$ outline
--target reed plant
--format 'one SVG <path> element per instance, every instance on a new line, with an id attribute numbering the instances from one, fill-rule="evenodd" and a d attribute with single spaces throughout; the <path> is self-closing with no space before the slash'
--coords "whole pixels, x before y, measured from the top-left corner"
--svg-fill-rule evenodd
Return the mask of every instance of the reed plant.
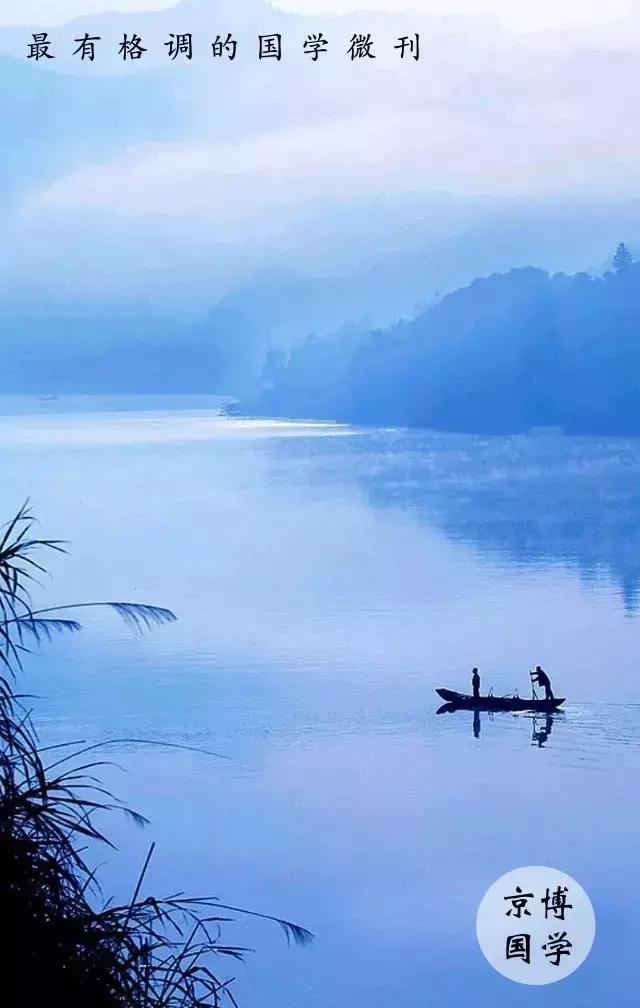
<path id="1" fill-rule="evenodd" d="M 47 552 L 65 550 L 64 542 L 37 537 L 33 515 L 25 505 L 0 533 L 0 905 L 4 918 L 2 993 L 6 1004 L 95 1008 L 197 1008 L 236 1002 L 224 961 L 241 960 L 248 949 L 224 942 L 224 928 L 238 913 L 267 918 L 283 929 L 287 941 L 306 946 L 313 939 L 309 931 L 288 921 L 224 904 L 216 897 L 190 897 L 178 892 L 162 898 L 145 894 L 145 878 L 153 852 L 152 844 L 127 902 L 116 906 L 103 898 L 97 873 L 90 863 L 98 843 L 113 846 L 101 823 L 105 813 L 121 812 L 139 826 L 147 824 L 143 816 L 123 804 L 102 785 L 100 773 L 106 761 L 94 758 L 99 746 L 86 744 L 43 745 L 38 736 L 28 698 L 18 691 L 17 677 L 32 648 L 57 633 L 80 631 L 79 610 L 99 605 L 110 609 L 138 633 L 177 618 L 168 608 L 117 601 L 89 602 L 38 609 L 32 608 L 30 586 L 45 570 Z"/>

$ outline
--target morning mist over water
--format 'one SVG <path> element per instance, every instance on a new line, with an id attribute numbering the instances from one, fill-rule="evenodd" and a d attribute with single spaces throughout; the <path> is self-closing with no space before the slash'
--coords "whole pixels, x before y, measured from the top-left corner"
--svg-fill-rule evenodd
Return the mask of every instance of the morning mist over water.
<path id="1" fill-rule="evenodd" d="M 640 754 L 640 382 L 640 147 L 631 109 L 640 83 L 640 26 L 636 0 L 533 3 L 521 0 L 372 0 L 366 12 L 343 0 L 117 0 L 52 0 L 0 1 L 0 95 L 4 156 L 0 164 L 0 501 L 0 900 L 6 919 L 4 987 L 22 1007 L 59 1003 L 72 1008 L 505 1008 L 637 1006 L 639 819 L 633 802 Z"/>
<path id="2" fill-rule="evenodd" d="M 161 840 L 154 881 L 162 886 L 177 874 L 192 890 L 215 863 L 226 865 L 218 895 L 297 916 L 323 936 L 312 953 L 286 951 L 265 932 L 266 959 L 256 955 L 240 974 L 239 991 L 264 1003 L 323 1004 L 327 982 L 335 988 L 338 1005 L 390 997 L 421 1006 L 427 985 L 437 1002 L 460 998 L 471 979 L 480 1005 L 502 996 L 504 980 L 487 969 L 464 922 L 506 860 L 530 864 L 551 830 L 554 860 L 570 863 L 605 917 L 615 913 L 610 895 L 622 866 L 631 873 L 633 838 L 617 811 L 633 783 L 637 743 L 635 568 L 623 559 L 636 520 L 633 505 L 640 455 L 635 442 L 557 437 L 492 438 L 223 418 L 213 408 L 127 409 L 67 409 L 62 401 L 0 420 L 0 440 L 11 480 L 10 508 L 28 483 L 46 526 L 74 525 L 69 556 L 55 561 L 55 582 L 82 597 L 136 597 L 172 603 L 179 621 L 139 640 L 98 614 L 85 636 L 59 639 L 30 668 L 26 684 L 37 693 L 46 740 L 140 738 L 221 753 L 225 759 L 122 742 L 111 755 L 130 772 L 110 772 L 118 791 L 153 819 L 150 834 L 118 826 L 120 853 L 109 857 L 110 880 L 117 893 L 128 891 L 131 868 L 151 838 Z M 528 669 L 541 661 L 571 704 L 564 715 L 456 714 L 437 716 L 436 686 L 466 687 L 466 671 L 476 660 L 495 693 L 528 692 Z M 570 982 L 579 999 L 606 990 L 627 1005 L 631 979 L 624 946 L 604 931 L 600 947 L 616 965 L 616 979 L 588 961 Z M 392 956 L 401 973 L 371 981 L 379 957 Z M 453 972 L 445 965 L 454 948 L 464 953 L 465 969 Z M 603 874 L 602 849 L 618 852 Z M 456 884 L 441 866 L 456 861 Z M 561 987 L 548 993 L 561 1004 Z M 37 594 L 52 599 L 48 583 Z"/>

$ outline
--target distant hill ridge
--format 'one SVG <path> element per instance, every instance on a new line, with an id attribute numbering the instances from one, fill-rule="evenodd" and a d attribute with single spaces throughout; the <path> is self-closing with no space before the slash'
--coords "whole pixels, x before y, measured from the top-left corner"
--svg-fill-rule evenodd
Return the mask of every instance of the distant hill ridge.
<path id="1" fill-rule="evenodd" d="M 614 257 L 612 269 L 601 276 L 554 274 L 530 266 L 480 279 L 450 294 L 412 320 L 362 337 L 308 338 L 293 348 L 290 354 L 270 361 L 262 392 L 252 406 L 264 413 L 338 419 L 358 423 L 422 426 L 452 431 L 487 433 L 518 433 L 534 427 L 557 427 L 574 434 L 640 434 L 640 266 L 621 243 Z"/>

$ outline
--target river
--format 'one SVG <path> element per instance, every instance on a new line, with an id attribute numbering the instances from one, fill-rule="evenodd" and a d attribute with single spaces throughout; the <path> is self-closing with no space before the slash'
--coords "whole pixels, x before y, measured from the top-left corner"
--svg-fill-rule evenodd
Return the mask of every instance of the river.
<path id="1" fill-rule="evenodd" d="M 219 417 L 212 400 L 174 399 L 1 400 L 2 503 L 5 519 L 29 496 L 44 534 L 68 539 L 68 555 L 49 557 L 50 576 L 34 589 L 34 601 L 42 605 L 99 599 L 148 602 L 173 608 L 179 621 L 137 638 L 112 613 L 89 612 L 83 634 L 58 637 L 28 660 L 23 679 L 45 741 L 139 739 L 204 748 L 221 756 L 121 741 L 107 750 L 117 766 L 103 771 L 120 796 L 152 820 L 144 832 L 117 818 L 107 824 L 119 850 L 101 852 L 104 895 L 131 893 L 150 841 L 158 843 L 147 882 L 153 891 L 218 895 L 225 902 L 292 919 L 314 930 L 313 946 L 289 949 L 278 929 L 254 920 L 229 926 L 224 936 L 255 949 L 244 964 L 219 965 L 237 979 L 237 995 L 243 1008 L 402 1008 L 533 1005 L 541 997 L 536 988 L 517 987 L 490 969 L 476 944 L 475 913 L 485 891 L 498 876 L 521 865 L 552 864 L 578 879 L 594 901 L 598 930 L 591 956 L 571 978 L 545 989 L 545 1004 L 577 1007 L 637 1005 L 635 955 L 640 933 L 636 789 L 640 752 L 640 442 L 555 436 L 494 438 Z M 550 674 L 556 694 L 568 697 L 564 714 L 548 722 L 525 715 L 437 714 L 436 686 L 469 689 L 470 668 L 479 665 L 484 690 L 529 692 L 528 671 L 539 662 Z"/>

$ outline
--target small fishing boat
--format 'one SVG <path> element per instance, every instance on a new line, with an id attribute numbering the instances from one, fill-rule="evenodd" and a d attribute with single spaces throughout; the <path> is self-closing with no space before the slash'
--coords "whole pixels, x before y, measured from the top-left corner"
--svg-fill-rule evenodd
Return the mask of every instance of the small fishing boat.
<path id="1" fill-rule="evenodd" d="M 235 417 L 241 417 L 246 415 L 244 409 L 239 401 L 230 401 L 230 402 L 223 404 L 220 409 L 220 413 L 222 416 Z"/>
<path id="2" fill-rule="evenodd" d="M 437 688 L 436 692 L 445 702 L 446 708 L 450 710 L 461 709 L 488 711 L 532 711 L 551 712 L 555 711 L 564 703 L 566 698 L 559 697 L 552 700 L 532 698 L 523 698 L 515 696 L 485 696 L 475 697 L 444 688 Z"/>

